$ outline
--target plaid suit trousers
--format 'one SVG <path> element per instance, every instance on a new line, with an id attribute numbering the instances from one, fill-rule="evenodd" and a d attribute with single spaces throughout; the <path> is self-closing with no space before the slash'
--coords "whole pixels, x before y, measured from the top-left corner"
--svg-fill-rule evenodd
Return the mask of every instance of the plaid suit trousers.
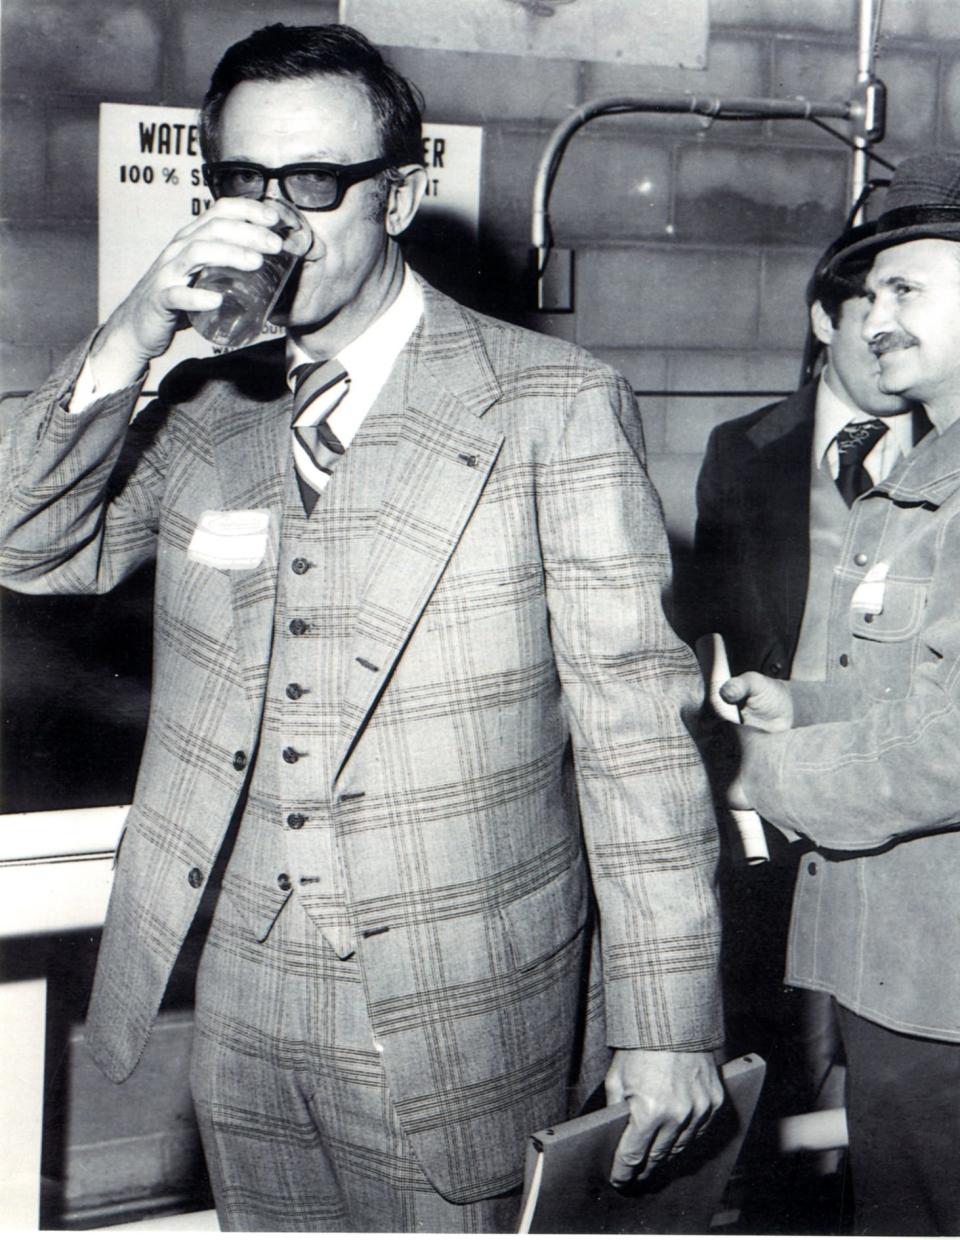
<path id="1" fill-rule="evenodd" d="M 222 1229 L 245 1231 L 497 1232 L 514 1230 L 520 1192 L 461 1206 L 443 1199 L 426 1179 L 398 1123 L 369 1021 L 358 960 L 338 958 L 295 896 L 286 905 L 266 941 L 258 943 L 227 896 L 220 899 L 198 975 L 194 1045 L 191 1080 L 201 1133 Z"/>

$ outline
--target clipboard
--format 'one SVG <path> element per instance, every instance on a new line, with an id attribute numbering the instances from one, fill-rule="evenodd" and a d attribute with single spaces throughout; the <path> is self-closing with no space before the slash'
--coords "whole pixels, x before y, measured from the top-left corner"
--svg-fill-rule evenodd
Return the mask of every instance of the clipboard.
<path id="1" fill-rule="evenodd" d="M 628 1103 L 621 1102 L 533 1134 L 528 1145 L 523 1199 L 517 1231 L 521 1234 L 698 1234 L 707 1232 L 737 1159 L 763 1084 L 766 1064 L 758 1055 L 748 1055 L 725 1064 L 720 1071 L 727 1096 L 705 1132 L 681 1154 L 668 1160 L 649 1178 L 626 1189 L 614 1189 L 607 1180 L 615 1149 L 628 1120 Z"/>

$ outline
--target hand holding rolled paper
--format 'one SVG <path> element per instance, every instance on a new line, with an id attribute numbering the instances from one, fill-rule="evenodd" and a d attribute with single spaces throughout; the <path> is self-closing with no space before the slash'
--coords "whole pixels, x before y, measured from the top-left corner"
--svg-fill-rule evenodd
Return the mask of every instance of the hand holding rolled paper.
<path id="1" fill-rule="evenodd" d="M 738 722 L 768 733 L 785 731 L 792 728 L 794 715 L 792 698 L 784 683 L 755 672 L 748 672 L 720 683 L 715 707 L 738 712 Z"/>
<path id="2" fill-rule="evenodd" d="M 696 651 L 702 670 L 710 704 L 720 719 L 738 725 L 743 722 L 736 696 L 728 699 L 720 692 L 730 685 L 739 686 L 747 677 L 730 678 L 729 665 L 722 636 L 714 633 L 704 635 L 696 642 Z M 738 839 L 746 864 L 755 865 L 769 860 L 769 851 L 761 819 L 747 799 L 741 781 L 737 776 L 727 788 L 726 801 L 737 832 Z"/>

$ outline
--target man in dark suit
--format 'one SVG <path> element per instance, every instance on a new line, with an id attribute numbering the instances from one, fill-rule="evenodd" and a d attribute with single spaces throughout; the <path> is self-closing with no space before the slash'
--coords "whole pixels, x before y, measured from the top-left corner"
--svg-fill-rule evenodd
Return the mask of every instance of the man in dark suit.
<path id="1" fill-rule="evenodd" d="M 11 588 L 37 592 L 103 592 L 150 558 L 157 560 L 153 702 L 137 790 L 122 842 L 88 1019 L 88 1045 L 115 1081 L 135 1070 L 175 958 L 217 865 L 225 867 L 198 979 L 192 1084 L 222 1225 L 235 1230 L 469 1231 L 510 1229 L 528 1133 L 559 1120 L 606 1074 L 609 1097 L 630 1100 L 631 1118 L 611 1170 L 618 1183 L 646 1173 L 694 1139 L 722 1097 L 712 1052 L 720 1044 L 715 821 L 698 755 L 684 722 L 700 696 L 694 660 L 666 623 L 660 601 L 669 564 L 661 513 L 643 466 L 642 433 L 629 385 L 579 349 L 469 312 L 410 273 L 397 243 L 425 192 L 419 110 L 410 87 L 355 30 L 270 26 L 229 49 L 215 73 L 202 113 L 202 141 L 214 206 L 179 232 L 116 312 L 38 391 L 4 442 L 0 575 Z M 303 211 L 311 241 L 282 316 L 287 338 L 179 367 L 130 426 L 146 363 L 166 349 L 185 311 L 214 310 L 221 296 L 191 283 L 204 265 L 256 270 L 282 243 L 272 230 L 280 197 Z"/>
<path id="2" fill-rule="evenodd" d="M 862 284 L 866 269 L 849 268 L 840 276 L 829 266 L 837 252 L 874 232 L 873 223 L 846 231 L 824 251 L 807 285 L 806 298 L 814 347 L 808 349 L 807 382 L 789 398 L 717 426 L 711 434 L 698 481 L 694 566 L 684 591 L 688 636 L 717 631 L 724 637 L 732 671 L 758 670 L 775 678 L 822 679 L 825 674 L 827 615 L 831 585 L 854 491 L 886 476 L 930 427 L 922 408 L 878 388 L 879 364 L 860 331 L 868 305 Z M 729 1032 L 734 1046 L 761 1052 L 771 1062 L 768 1102 L 779 1089 L 778 1107 L 791 1112 L 840 1101 L 820 1094 L 838 1046 L 832 1009 L 826 997 L 814 991 L 783 991 L 782 982 L 789 909 L 801 846 L 788 844 L 781 833 L 768 825 L 765 829 L 770 865 L 746 867 L 724 866 L 725 975 Z M 851 440 L 862 471 L 848 482 L 852 469 L 840 468 Z"/>
<path id="3" fill-rule="evenodd" d="M 711 433 L 697 484 L 697 521 L 687 624 L 694 633 L 719 632 L 724 637 L 732 671 L 757 670 L 778 678 L 822 679 L 823 613 L 819 593 L 829 588 L 831 558 L 848 514 L 848 504 L 835 485 L 840 467 L 837 438 L 848 424 L 865 426 L 880 418 L 886 430 L 863 457 L 867 482 L 881 480 L 930 428 L 924 412 L 899 395 L 881 392 L 877 385 L 878 363 L 859 332 L 867 306 L 862 283 L 864 273 L 853 269 L 841 276 L 829 269 L 832 258 L 841 249 L 874 231 L 869 223 L 843 233 L 824 251 L 807 285 L 806 296 L 812 335 L 822 362 L 819 373 L 788 398 L 717 426 Z M 816 512 L 817 498 L 825 512 Z"/>

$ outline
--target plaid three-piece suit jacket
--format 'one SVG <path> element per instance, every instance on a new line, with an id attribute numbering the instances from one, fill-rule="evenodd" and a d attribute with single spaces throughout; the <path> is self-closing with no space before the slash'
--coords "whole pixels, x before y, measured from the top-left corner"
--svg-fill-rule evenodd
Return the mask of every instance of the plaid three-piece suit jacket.
<path id="1" fill-rule="evenodd" d="M 669 563 L 659 504 L 644 470 L 642 434 L 632 393 L 622 377 L 570 345 L 483 318 L 425 287 L 425 317 L 398 360 L 403 376 L 400 441 L 376 523 L 354 623 L 356 653 L 343 696 L 331 803 L 370 1014 L 397 1109 L 428 1176 L 451 1199 L 468 1200 L 508 1188 L 518 1177 L 525 1134 L 565 1117 L 573 1078 L 604 1071 L 591 1046 L 706 1049 L 720 1044 L 714 881 L 715 825 L 707 787 L 685 721 L 700 697 L 694 662 L 665 621 L 661 601 Z M 33 397 L 3 444 L 0 580 L 27 592 L 104 592 L 150 557 L 156 560 L 155 665 L 149 726 L 135 796 L 121 848 L 88 1020 L 88 1045 L 108 1076 L 122 1081 L 137 1064 L 172 967 L 255 759 L 273 629 L 291 407 L 279 342 L 179 367 L 161 386 L 158 400 L 130 424 L 136 389 L 110 394 L 77 415 L 65 411 L 85 350 L 78 350 Z M 268 534 L 260 563 L 241 569 L 204 564 L 187 554 L 203 511 L 268 513 Z"/>

